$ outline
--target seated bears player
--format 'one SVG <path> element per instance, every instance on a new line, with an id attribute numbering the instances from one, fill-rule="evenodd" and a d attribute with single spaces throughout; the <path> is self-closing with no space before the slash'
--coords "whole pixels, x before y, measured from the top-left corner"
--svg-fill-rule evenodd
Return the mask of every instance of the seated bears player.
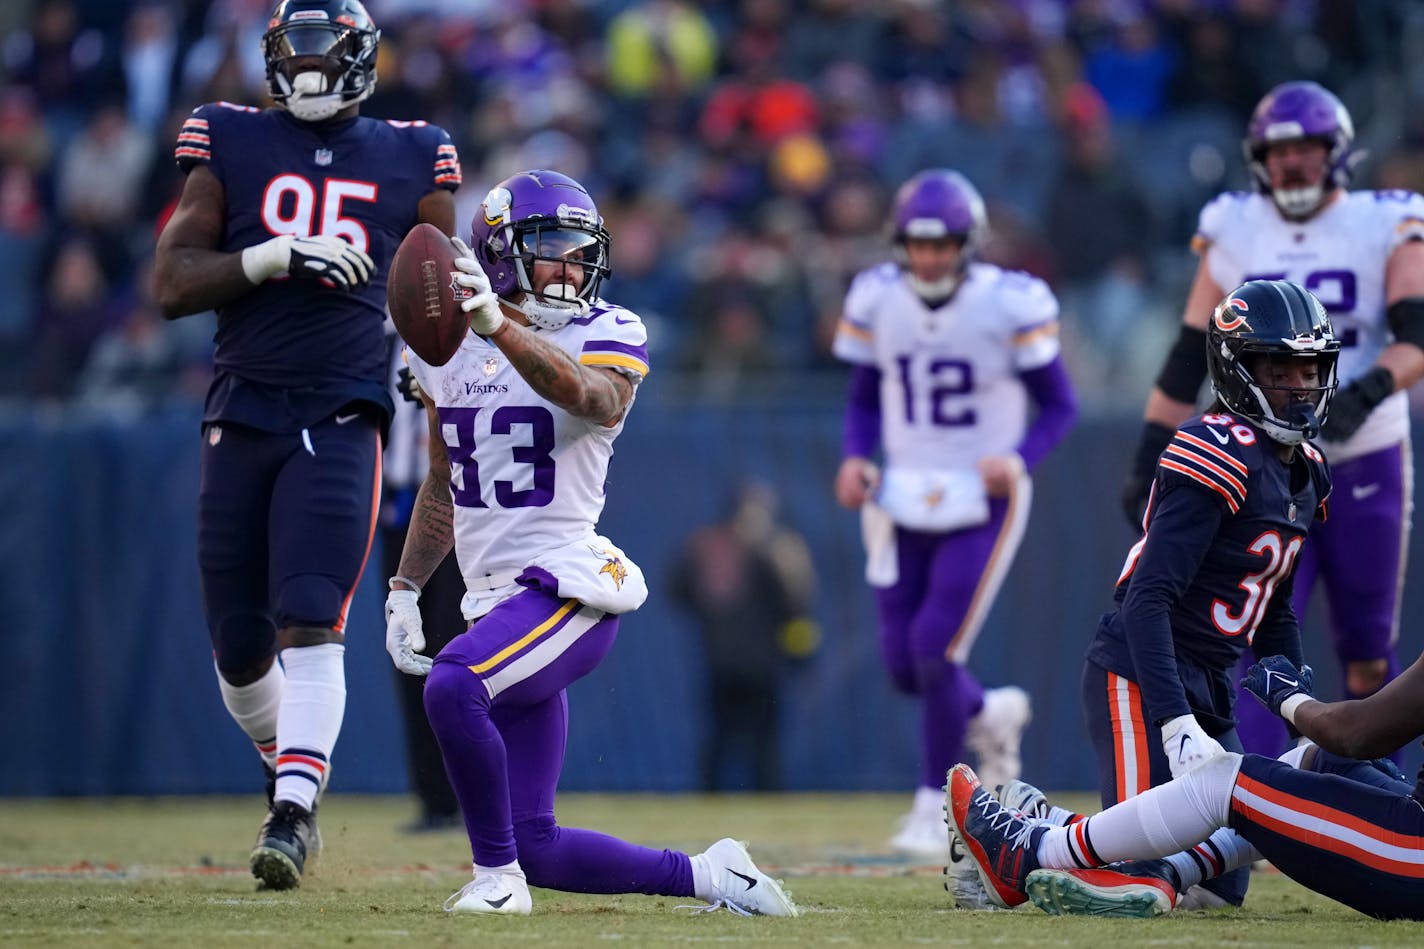
<path id="1" fill-rule="evenodd" d="M 1236 666 L 1248 645 L 1257 657 L 1284 655 L 1297 667 L 1303 665 L 1299 625 L 1291 600 L 1293 570 L 1312 523 L 1324 518 L 1332 484 L 1324 457 L 1308 439 L 1319 435 L 1336 388 L 1340 342 L 1321 303 L 1302 286 L 1284 281 L 1251 281 L 1235 289 L 1213 309 L 1206 332 L 1206 361 L 1216 400 L 1206 413 L 1183 422 L 1159 458 L 1144 517 L 1144 534 L 1129 551 L 1114 593 L 1115 608 L 1103 616 L 1085 655 L 1081 698 L 1096 753 L 1102 802 L 1106 807 L 1170 780 L 1217 754 L 1242 751 L 1235 720 Z M 1208 882 L 1206 892 L 1192 891 L 1187 905 L 1240 904 L 1246 891 L 1246 869 Z"/>
<path id="2" fill-rule="evenodd" d="M 461 181 L 457 152 L 443 129 L 421 122 L 386 122 L 359 116 L 359 106 L 373 91 L 379 34 L 361 3 L 351 0 L 284 0 L 275 7 L 262 42 L 273 109 L 214 102 L 197 108 L 181 128 L 175 157 L 187 176 L 179 205 L 158 239 L 155 276 L 159 301 L 167 318 L 217 310 L 215 371 L 202 422 L 198 549 L 204 604 L 220 691 L 228 712 L 257 747 L 267 776 L 269 811 L 251 856 L 251 870 L 265 888 L 284 889 L 298 885 L 307 859 L 320 845 L 314 815 L 344 714 L 343 638 L 349 605 L 369 552 L 378 504 L 381 442 L 393 408 L 386 384 L 385 285 L 390 258 L 406 233 L 420 221 L 454 233 L 454 191 Z"/>

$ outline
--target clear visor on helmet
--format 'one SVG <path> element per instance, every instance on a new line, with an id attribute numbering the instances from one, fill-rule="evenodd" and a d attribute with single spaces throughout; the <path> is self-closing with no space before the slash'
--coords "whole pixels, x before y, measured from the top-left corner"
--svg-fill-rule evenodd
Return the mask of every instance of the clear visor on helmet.
<path id="1" fill-rule="evenodd" d="M 269 36 L 267 53 L 270 59 L 284 61 L 299 57 L 320 57 L 342 62 L 354 58 L 359 51 L 360 41 L 354 30 L 334 26 L 328 22 L 299 23 L 287 24 Z"/>
<path id="2" fill-rule="evenodd" d="M 552 227 L 543 228 L 537 227 L 520 234 L 521 252 L 532 259 L 598 265 L 602 265 L 603 251 L 602 244 L 596 235 L 584 231 Z"/>
<path id="3" fill-rule="evenodd" d="M 518 253 L 531 280 L 531 284 L 535 282 L 535 269 L 539 264 L 559 266 L 561 273 L 552 275 L 551 284 L 577 287 L 577 296 L 587 298 L 596 288 L 599 276 L 606 271 L 605 245 L 598 235 L 586 231 L 555 226 L 534 226 L 520 231 L 518 238 Z M 576 282 L 569 277 L 573 270 L 579 271 L 579 278 Z"/>

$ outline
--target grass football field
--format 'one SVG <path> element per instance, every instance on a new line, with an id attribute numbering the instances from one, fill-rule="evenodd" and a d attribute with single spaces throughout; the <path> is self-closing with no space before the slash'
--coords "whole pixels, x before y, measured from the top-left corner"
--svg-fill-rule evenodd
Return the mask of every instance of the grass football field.
<path id="1" fill-rule="evenodd" d="M 247 850 L 262 815 L 260 797 L 79 800 L 0 800 L 0 946 L 258 947 L 263 946 L 684 946 L 738 944 L 761 946 L 1091 946 L 1097 949 L 1191 946 L 1256 947 L 1418 946 L 1424 943 L 1424 929 L 1413 923 L 1379 923 L 1305 890 L 1276 872 L 1256 873 L 1243 910 L 1185 914 L 1150 920 L 1051 919 L 1030 906 L 1011 912 L 960 912 L 948 904 L 939 869 L 902 862 L 883 846 L 908 795 L 562 796 L 561 823 L 598 829 L 653 846 L 699 851 L 721 835 L 745 839 L 761 867 L 784 880 L 805 913 L 796 919 L 743 918 L 682 908 L 697 901 L 645 896 L 589 896 L 534 889 L 534 915 L 524 918 L 450 917 L 440 910 L 445 898 L 469 880 L 469 854 L 463 832 L 410 835 L 397 829 L 413 815 L 410 799 L 336 794 L 322 803 L 321 822 L 326 848 L 297 891 L 257 892 L 246 867 Z M 1060 803 L 1087 808 L 1086 795 L 1065 795 Z"/>

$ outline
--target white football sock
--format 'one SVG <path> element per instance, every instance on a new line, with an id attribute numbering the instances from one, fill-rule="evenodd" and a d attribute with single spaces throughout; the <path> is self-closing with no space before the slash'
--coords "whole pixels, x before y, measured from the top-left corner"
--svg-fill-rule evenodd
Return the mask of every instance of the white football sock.
<path id="1" fill-rule="evenodd" d="M 277 722 L 284 689 L 285 675 L 281 664 L 274 660 L 269 671 L 256 681 L 244 686 L 233 686 L 218 674 L 220 692 L 225 706 L 231 717 L 253 742 L 265 763 L 275 769 L 277 744 Z"/>
<path id="2" fill-rule="evenodd" d="M 1152 788 L 1068 828 L 1051 828 L 1038 845 L 1041 866 L 1065 868 L 1094 864 L 1093 856 L 1074 841 L 1086 841 L 1101 862 L 1163 857 L 1194 848 L 1227 826 L 1231 796 L 1242 759 L 1240 755 L 1230 753 L 1214 758 L 1172 782 Z"/>
<path id="3" fill-rule="evenodd" d="M 275 800 L 296 802 L 308 810 L 313 808 L 318 792 L 325 783 L 330 757 L 341 728 L 346 692 L 344 677 L 344 644 L 324 643 L 315 645 L 285 648 L 281 654 L 286 676 L 277 728 L 278 762 Z"/>

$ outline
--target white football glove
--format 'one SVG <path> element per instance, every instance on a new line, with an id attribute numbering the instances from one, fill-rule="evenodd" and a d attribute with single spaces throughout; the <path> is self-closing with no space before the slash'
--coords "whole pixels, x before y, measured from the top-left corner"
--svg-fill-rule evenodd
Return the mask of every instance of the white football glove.
<path id="1" fill-rule="evenodd" d="M 474 258 L 473 251 L 457 236 L 451 239 L 459 254 L 454 263 L 460 272 L 453 275 L 454 283 L 473 292 L 472 297 L 462 302 L 460 307 L 470 316 L 469 325 L 478 334 L 488 337 L 498 330 L 505 320 L 498 298 L 493 292 L 488 278 L 479 262 Z"/>
<path id="2" fill-rule="evenodd" d="M 423 629 L 423 621 L 418 607 L 419 593 L 413 590 L 390 590 L 386 602 L 387 627 L 386 636 L 386 648 L 398 670 L 408 675 L 423 676 L 428 674 L 433 664 L 433 659 L 419 653 L 426 645 Z"/>
<path id="3" fill-rule="evenodd" d="M 1225 754 L 1225 750 L 1216 740 L 1205 733 L 1193 715 L 1189 714 L 1170 719 L 1161 726 L 1163 747 L 1174 779 L 1213 757 Z"/>
<path id="4" fill-rule="evenodd" d="M 263 243 L 246 248 L 242 251 L 242 264 L 245 275 L 255 285 L 284 272 L 295 277 L 313 279 L 326 278 L 344 290 L 352 290 L 368 284 L 375 270 L 375 265 L 367 254 L 340 237 L 321 235 L 306 237 L 280 235 Z"/>

